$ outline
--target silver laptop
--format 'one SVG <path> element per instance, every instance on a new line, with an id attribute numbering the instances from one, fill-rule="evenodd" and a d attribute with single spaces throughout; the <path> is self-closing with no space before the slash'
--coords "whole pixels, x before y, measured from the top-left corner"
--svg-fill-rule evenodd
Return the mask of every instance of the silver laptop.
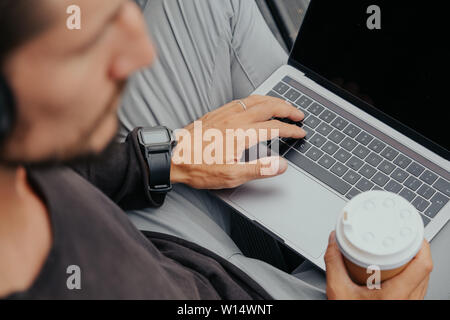
<path id="1" fill-rule="evenodd" d="M 233 190 L 226 190 L 216 193 L 226 202 L 246 217 L 319 267 L 325 269 L 324 259 L 329 233 L 334 229 L 338 213 L 351 198 L 362 192 L 382 189 L 401 195 L 417 208 L 424 220 L 426 239 L 431 240 L 450 219 L 450 184 L 449 139 L 445 100 L 441 100 L 439 92 L 441 65 L 448 58 L 439 49 L 445 38 L 441 33 L 446 30 L 431 8 L 417 8 L 401 1 L 324 1 L 312 0 L 287 65 L 281 67 L 256 90 L 255 94 L 270 95 L 287 100 L 305 113 L 304 122 L 296 123 L 307 131 L 307 137 L 301 140 L 283 139 L 279 142 L 280 154 L 289 161 L 289 167 L 285 175 L 265 180 L 253 181 Z M 368 7 L 378 2 L 381 19 L 375 28 L 369 21 Z"/>

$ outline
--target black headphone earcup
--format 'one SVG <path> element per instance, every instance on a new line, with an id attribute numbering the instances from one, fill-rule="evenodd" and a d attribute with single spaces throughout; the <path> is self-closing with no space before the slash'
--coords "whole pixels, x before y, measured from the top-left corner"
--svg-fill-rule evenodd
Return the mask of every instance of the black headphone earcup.
<path id="1" fill-rule="evenodd" d="M 0 145 L 12 129 L 14 118 L 14 111 L 15 106 L 14 97 L 12 91 L 9 86 L 5 78 L 0 74 Z"/>

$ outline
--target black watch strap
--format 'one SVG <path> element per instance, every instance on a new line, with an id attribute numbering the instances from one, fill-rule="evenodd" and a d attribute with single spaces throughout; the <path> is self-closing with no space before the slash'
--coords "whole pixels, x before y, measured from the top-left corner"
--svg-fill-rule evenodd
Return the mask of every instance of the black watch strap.
<path id="1" fill-rule="evenodd" d="M 171 156 L 169 150 L 168 152 L 156 153 L 147 153 L 147 159 L 149 167 L 149 185 L 151 193 L 159 193 L 161 194 L 169 192 L 172 188 L 170 181 L 170 176 Z"/>
<path id="2" fill-rule="evenodd" d="M 147 175 L 145 183 L 147 189 L 149 200 L 157 207 L 162 205 L 168 192 L 172 190 L 170 178 L 172 150 L 173 146 L 176 144 L 171 130 L 165 127 L 140 128 L 137 128 L 136 133 L 143 157 L 146 162 L 146 167 Z"/>

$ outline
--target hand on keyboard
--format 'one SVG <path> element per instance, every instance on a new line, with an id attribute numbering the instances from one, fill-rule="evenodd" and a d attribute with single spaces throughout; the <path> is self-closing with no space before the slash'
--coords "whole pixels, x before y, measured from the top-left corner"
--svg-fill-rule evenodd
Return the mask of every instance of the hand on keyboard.
<path id="1" fill-rule="evenodd" d="M 304 116 L 302 112 L 285 101 L 278 98 L 254 95 L 240 101 L 234 101 L 206 115 L 194 123 L 176 133 L 179 142 L 173 153 L 171 175 L 171 182 L 176 183 L 183 183 L 199 189 L 219 189 L 236 187 L 248 181 L 255 179 L 272 177 L 284 173 L 287 168 L 287 161 L 278 156 L 272 157 L 264 157 L 255 162 L 242 164 L 241 160 L 244 151 L 250 147 L 271 139 L 273 133 L 279 132 L 275 137 L 292 138 L 296 141 L 305 137 L 305 131 L 293 123 L 298 123 L 303 120 Z M 272 118 L 290 119 L 291 123 L 286 123 Z"/>

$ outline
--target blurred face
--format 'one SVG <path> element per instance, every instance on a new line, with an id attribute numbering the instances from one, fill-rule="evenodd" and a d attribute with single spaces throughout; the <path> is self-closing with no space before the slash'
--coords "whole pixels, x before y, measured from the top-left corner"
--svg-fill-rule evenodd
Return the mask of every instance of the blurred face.
<path id="1" fill-rule="evenodd" d="M 3 159 L 10 162 L 29 163 L 45 161 L 64 161 L 86 154 L 96 154 L 102 151 L 114 136 L 117 130 L 117 110 L 121 93 L 127 78 L 136 70 L 150 64 L 154 58 L 154 51 L 149 39 L 144 21 L 138 7 L 131 0 L 46 0 L 37 2 L 35 11 L 43 10 L 50 22 L 49 27 L 13 53 L 7 60 L 5 73 L 9 83 L 13 90 L 17 104 L 17 119 L 15 128 L 5 144 L 2 154 Z M 81 9 L 81 30 L 69 30 L 65 24 L 69 16 L 66 12 L 68 5 L 77 4 Z"/>

